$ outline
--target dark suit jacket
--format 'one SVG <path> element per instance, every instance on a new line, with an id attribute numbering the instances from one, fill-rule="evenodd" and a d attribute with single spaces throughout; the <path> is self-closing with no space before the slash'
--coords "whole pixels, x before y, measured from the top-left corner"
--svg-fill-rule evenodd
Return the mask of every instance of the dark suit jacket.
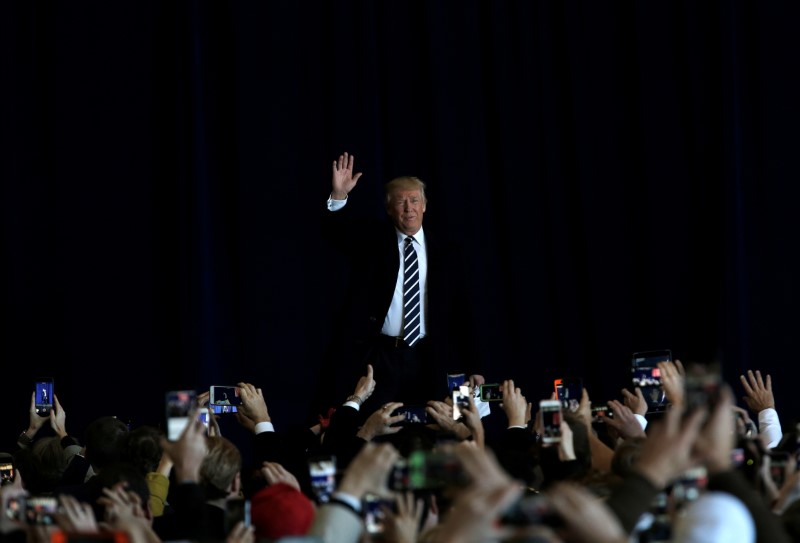
<path id="1" fill-rule="evenodd" d="M 384 220 L 363 220 L 352 216 L 352 205 L 348 204 L 343 209 L 333 212 L 325 209 L 322 224 L 323 236 L 348 259 L 350 267 L 350 281 L 344 307 L 336 320 L 334 336 L 344 342 L 340 346 L 351 360 L 369 347 L 370 343 L 379 335 L 391 302 L 401 264 L 395 227 L 388 217 Z M 430 378 L 435 379 L 442 395 L 446 394 L 446 374 L 463 372 L 467 375 L 480 372 L 475 346 L 472 342 L 474 326 L 466 283 L 467 272 L 459 243 L 440 238 L 428 229 L 424 228 L 428 266 L 427 276 L 426 337 L 432 357 L 429 361 Z M 356 354 L 348 350 L 348 346 L 356 348 Z M 356 368 L 363 374 L 363 367 Z M 351 389 L 357 380 L 352 380 Z"/>

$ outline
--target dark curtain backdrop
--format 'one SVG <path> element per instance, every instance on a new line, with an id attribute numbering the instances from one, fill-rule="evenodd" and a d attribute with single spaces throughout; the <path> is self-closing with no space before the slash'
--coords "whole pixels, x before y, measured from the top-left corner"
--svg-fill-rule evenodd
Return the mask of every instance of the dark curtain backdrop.
<path id="1" fill-rule="evenodd" d="M 472 316 L 483 332 L 465 339 L 481 355 L 488 380 L 514 378 L 533 402 L 549 394 L 553 377 L 580 375 L 595 401 L 613 399 L 628 383 L 632 351 L 669 348 L 683 360 L 721 353 L 726 377 L 740 397 L 739 373 L 751 367 L 772 374 L 781 418 L 788 425 L 798 410 L 796 345 L 798 146 L 797 23 L 800 7 L 796 2 L 428 1 L 61 2 L 20 0 L 0 4 L 2 142 L 0 351 L 4 396 L 4 451 L 25 427 L 33 377 L 51 375 L 75 435 L 94 417 L 111 413 L 137 424 L 161 424 L 165 390 L 249 381 L 262 387 L 278 428 L 314 422 L 313 399 L 346 278 L 340 259 L 318 237 L 317 218 L 329 193 L 331 162 L 344 150 L 354 154 L 362 177 L 348 204 L 380 217 L 382 184 L 395 175 L 417 175 L 429 184 L 426 228 L 457 233 L 475 252 L 474 267 L 464 273 L 475 290 Z"/>

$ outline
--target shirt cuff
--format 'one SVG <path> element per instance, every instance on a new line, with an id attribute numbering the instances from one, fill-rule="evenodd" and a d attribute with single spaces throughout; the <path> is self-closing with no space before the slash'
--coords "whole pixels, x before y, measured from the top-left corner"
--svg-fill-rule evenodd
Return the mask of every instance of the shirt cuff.
<path id="1" fill-rule="evenodd" d="M 643 431 L 646 430 L 648 423 L 647 419 L 642 415 L 638 414 L 634 414 L 634 416 L 639 423 Z"/>
<path id="2" fill-rule="evenodd" d="M 327 202 L 327 206 L 330 211 L 337 211 L 344 207 L 347 201 L 348 200 L 336 200 L 330 197 Z"/>
<path id="3" fill-rule="evenodd" d="M 348 401 L 343 404 L 344 406 L 348 406 L 353 408 L 357 411 L 361 410 L 360 409 L 360 405 L 356 402 L 352 401 Z"/>
<path id="4" fill-rule="evenodd" d="M 274 432 L 275 430 L 272 422 L 260 422 L 255 425 L 254 430 L 254 434 L 258 434 L 266 432 Z"/>
<path id="5" fill-rule="evenodd" d="M 361 500 L 354 496 L 346 493 L 340 492 L 334 492 L 331 497 L 332 501 L 337 501 L 351 508 L 356 514 L 360 514 L 362 509 Z"/>

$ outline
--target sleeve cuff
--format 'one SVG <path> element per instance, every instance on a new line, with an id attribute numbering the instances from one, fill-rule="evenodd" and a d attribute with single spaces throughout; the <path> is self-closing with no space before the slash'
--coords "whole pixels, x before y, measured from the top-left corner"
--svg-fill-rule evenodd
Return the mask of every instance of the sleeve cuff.
<path id="1" fill-rule="evenodd" d="M 642 415 L 638 414 L 634 414 L 634 416 L 639 423 L 643 431 L 646 430 L 648 423 L 647 419 Z"/>
<path id="2" fill-rule="evenodd" d="M 350 509 L 359 516 L 362 510 L 361 501 L 356 497 L 346 493 L 340 492 L 334 492 L 331 497 L 329 503 L 337 503 L 342 505 Z"/>
<path id="3" fill-rule="evenodd" d="M 266 432 L 275 432 L 274 426 L 272 422 L 260 422 L 255 425 L 254 430 L 254 434 L 258 434 Z"/>

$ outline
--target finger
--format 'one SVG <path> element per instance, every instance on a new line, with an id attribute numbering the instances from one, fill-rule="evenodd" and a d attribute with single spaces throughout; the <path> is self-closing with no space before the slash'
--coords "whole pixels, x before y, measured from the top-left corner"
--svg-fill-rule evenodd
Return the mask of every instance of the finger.
<path id="1" fill-rule="evenodd" d="M 680 377 L 686 376 L 685 375 L 685 369 L 682 363 L 679 359 L 675 359 L 677 360 L 674 360 L 674 363 Z"/>
<path id="2" fill-rule="evenodd" d="M 373 372 L 373 366 L 370 364 L 368 364 L 367 367 L 367 375 L 366 375 L 369 380 L 372 380 L 373 378 L 374 373 Z"/>
<path id="3" fill-rule="evenodd" d="M 745 375 L 741 375 L 740 380 L 747 395 L 749 396 L 753 395 L 753 390 L 750 385 Z"/>
<path id="4" fill-rule="evenodd" d="M 764 383 L 760 370 L 756 370 L 755 375 L 757 384 L 760 389 L 764 389 Z"/>
<path id="5" fill-rule="evenodd" d="M 767 374 L 766 379 L 766 389 L 770 392 L 772 392 L 772 382 L 771 375 L 769 374 Z"/>

